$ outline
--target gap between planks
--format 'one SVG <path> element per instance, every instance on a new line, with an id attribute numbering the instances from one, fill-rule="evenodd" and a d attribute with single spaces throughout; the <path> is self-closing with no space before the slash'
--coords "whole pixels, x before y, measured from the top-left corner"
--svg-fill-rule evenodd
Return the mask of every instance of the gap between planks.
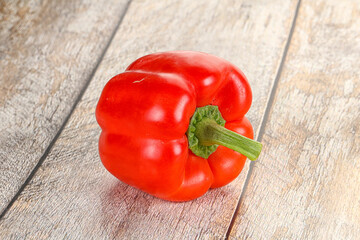
<path id="1" fill-rule="evenodd" d="M 110 45 L 113 40 L 115 35 L 119 28 L 128 10 L 132 0 L 129 0 L 126 4 L 123 13 L 110 36 L 110 37 L 95 66 L 85 84 L 81 90 L 72 107 L 68 115 L 59 129 L 57 133 L 52 140 L 46 149 L 36 165 L 19 189 L 0 215 L 0 219 L 2 219 L 17 199 L 26 186 L 31 180 L 47 157 L 58 138 L 61 134 L 71 116 L 82 98 L 84 94 L 95 74 L 107 51 Z"/>
<path id="2" fill-rule="evenodd" d="M 276 90 L 277 90 L 279 81 L 283 68 L 286 58 L 291 41 L 294 31 L 301 3 L 301 0 L 299 0 L 296 7 L 294 16 L 289 33 L 288 37 L 282 57 L 278 69 L 272 88 L 269 95 L 266 108 L 258 131 L 256 135 L 257 136 L 256 140 L 261 142 L 269 116 L 270 110 L 273 104 Z M 240 197 L 228 227 L 225 237 L 226 240 L 230 238 L 229 237 L 235 222 L 246 191 L 254 168 L 255 161 L 251 161 L 249 168 L 243 188 L 241 192 Z"/>

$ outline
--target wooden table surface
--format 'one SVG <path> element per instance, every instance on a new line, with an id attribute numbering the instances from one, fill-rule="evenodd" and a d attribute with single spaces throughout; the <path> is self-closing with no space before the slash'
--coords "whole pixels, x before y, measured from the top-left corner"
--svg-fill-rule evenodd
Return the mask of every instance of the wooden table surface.
<path id="1" fill-rule="evenodd" d="M 359 239 L 360 233 L 360 0 L 355 0 L 273 0 L 184 0 L 180 1 L 118 0 L 5 1 L 0 3 L 0 239 Z M 257 162 L 248 161 L 238 178 L 225 187 L 211 190 L 199 199 L 183 203 L 173 203 L 154 198 L 119 181 L 104 169 L 98 155 L 97 145 L 100 129 L 93 114 L 102 89 L 111 77 L 121 72 L 135 59 L 149 53 L 169 50 L 191 50 L 207 52 L 229 60 L 244 71 L 253 89 L 253 105 L 247 116 L 253 124 L 257 139 L 265 146 Z"/>

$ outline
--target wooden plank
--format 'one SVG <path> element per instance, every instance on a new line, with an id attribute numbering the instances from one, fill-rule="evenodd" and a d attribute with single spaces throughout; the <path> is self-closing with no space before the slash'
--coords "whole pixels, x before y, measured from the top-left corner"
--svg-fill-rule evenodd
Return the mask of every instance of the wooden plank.
<path id="1" fill-rule="evenodd" d="M 35 238 L 43 237 L 60 238 L 78 238 L 111 239 L 115 238 L 144 239 L 150 237 L 154 239 L 224 237 L 236 206 L 246 175 L 248 164 L 238 179 L 226 187 L 210 191 L 198 200 L 182 203 L 173 203 L 154 198 L 120 182 L 109 174 L 103 167 L 98 156 L 97 143 L 100 131 L 94 117 L 94 110 L 101 91 L 106 82 L 113 76 L 124 70 L 127 65 L 140 56 L 151 52 L 182 49 L 208 52 L 227 59 L 242 68 L 248 77 L 253 88 L 254 102 L 249 117 L 257 130 L 277 71 L 295 12 L 297 1 L 222 1 L 194 1 L 190 0 L 168 2 L 143 0 L 132 2 L 123 22 L 109 49 L 84 96 L 49 155 L 32 180 L 9 210 L 1 222 L 0 229 L 6 236 L 13 236 Z"/>
<path id="2" fill-rule="evenodd" d="M 101 1 L 94 2 L 85 0 L 45 1 L 30 0 L 32 1 L 5 1 L 0 3 L 0 133 L 0 214 L 7 206 L 37 164 L 69 114 L 77 98 L 89 79 L 121 17 L 127 1 L 123 0 Z"/>
<path id="3" fill-rule="evenodd" d="M 255 164 L 243 202 L 230 236 L 236 239 L 359 239 L 360 233 L 360 133 L 360 61 L 360 6 L 359 1 L 347 1 L 325 0 L 317 1 L 305 0 L 301 4 L 293 38 L 273 105 L 263 138 L 264 149 L 261 159 Z"/>

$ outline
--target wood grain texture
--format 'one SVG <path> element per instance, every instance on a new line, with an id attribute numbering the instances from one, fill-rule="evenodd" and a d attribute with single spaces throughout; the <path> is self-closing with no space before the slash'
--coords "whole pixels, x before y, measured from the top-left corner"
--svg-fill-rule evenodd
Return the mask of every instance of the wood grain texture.
<path id="1" fill-rule="evenodd" d="M 0 214 L 4 210 L 36 165 L 46 149 L 55 136 L 71 110 L 76 99 L 91 75 L 120 19 L 127 1 L 99 1 L 95 2 L 85 0 L 67 1 L 32 1 L 1 1 L 0 6 Z"/>
<path id="2" fill-rule="evenodd" d="M 360 233 L 360 83 L 360 6 L 359 1 L 315 1 L 305 0 L 301 4 L 293 38 L 276 95 L 269 120 L 266 125 L 263 141 L 265 147 L 260 160 L 256 163 L 242 204 L 231 235 L 235 239 L 359 239 Z"/>
<path id="3" fill-rule="evenodd" d="M 256 130 L 259 126 L 266 104 L 282 55 L 294 14 L 297 1 L 226 1 L 191 1 L 193 0 L 167 2 L 146 0 L 148 1 L 133 1 L 105 57 L 83 97 L 51 152 L 30 182 L 0 222 L 0 230 L 5 236 L 23 238 L 36 238 L 127 239 L 165 239 L 224 238 L 230 222 L 245 180 L 248 164 L 237 180 L 225 187 L 210 191 L 202 197 L 194 201 L 182 203 L 172 203 L 157 199 L 120 182 L 108 173 L 102 165 L 98 156 L 97 143 L 100 131 L 94 116 L 95 107 L 101 91 L 107 81 L 113 76 L 124 70 L 126 66 L 140 56 L 152 52 L 171 50 L 194 50 L 208 52 L 227 59 L 243 69 L 253 87 L 254 102 L 251 111 L 248 115 Z"/>

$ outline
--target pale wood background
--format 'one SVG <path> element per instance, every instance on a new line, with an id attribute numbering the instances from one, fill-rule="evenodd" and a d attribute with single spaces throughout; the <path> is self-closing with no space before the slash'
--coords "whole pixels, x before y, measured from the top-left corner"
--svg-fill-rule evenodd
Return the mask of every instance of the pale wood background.
<path id="1" fill-rule="evenodd" d="M 71 0 L 59 1 L 9 1 L 0 2 L 0 144 L 1 148 L 0 153 L 0 211 L 2 212 L 19 190 L 54 140 L 64 122 L 68 117 L 80 93 L 85 89 L 87 84 L 91 79 L 92 74 L 123 15 L 127 1 L 108 0 L 98 1 Z"/>
<path id="2" fill-rule="evenodd" d="M 360 232 L 360 1 L 312 0 L 272 0 L 208 0 L 156 1 L 146 0 L 120 1 L 33 1 L 6 1 L 0 4 L 0 239 L 244 239 L 359 239 Z M 229 60 L 241 68 L 247 76 L 253 89 L 254 101 L 248 116 L 253 124 L 257 138 L 263 142 L 264 150 L 257 162 L 247 164 L 238 178 L 228 186 L 210 191 L 198 200 L 184 203 L 172 203 L 157 199 L 120 182 L 109 174 L 102 166 L 97 151 L 97 143 L 100 131 L 94 116 L 94 109 L 103 86 L 112 76 L 121 72 L 135 59 L 148 53 L 168 50 L 194 50 L 208 52 Z"/>

